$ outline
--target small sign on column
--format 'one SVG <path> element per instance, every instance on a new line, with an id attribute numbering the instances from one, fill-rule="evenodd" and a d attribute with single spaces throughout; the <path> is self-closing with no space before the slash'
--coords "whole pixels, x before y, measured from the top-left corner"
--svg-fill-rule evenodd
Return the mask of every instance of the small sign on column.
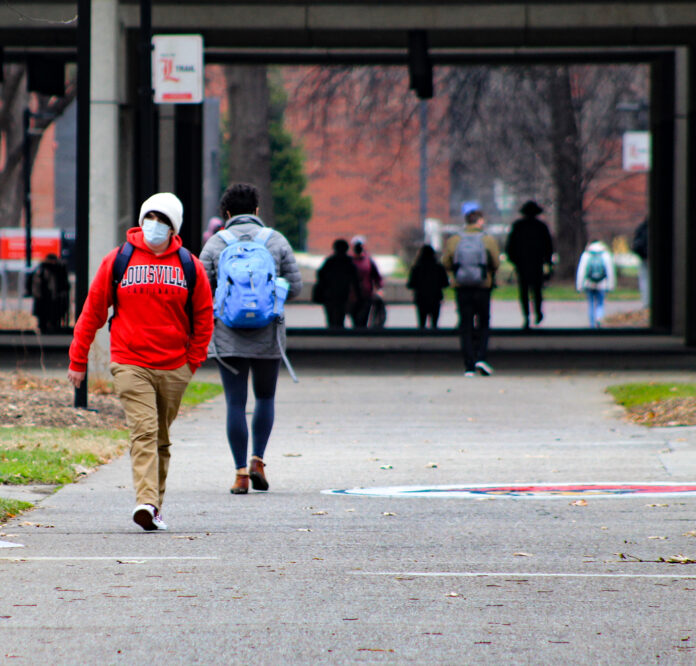
<path id="1" fill-rule="evenodd" d="M 204 79 L 203 40 L 201 35 L 153 35 L 153 61 L 152 70 L 154 93 L 154 102 L 158 104 L 192 104 L 201 103 L 204 98 Z"/>

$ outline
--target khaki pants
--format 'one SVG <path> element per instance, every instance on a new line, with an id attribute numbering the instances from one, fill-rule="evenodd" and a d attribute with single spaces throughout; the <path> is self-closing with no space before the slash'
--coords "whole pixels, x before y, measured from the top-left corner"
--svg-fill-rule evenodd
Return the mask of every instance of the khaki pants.
<path id="1" fill-rule="evenodd" d="M 163 501 L 170 456 L 169 429 L 178 412 L 182 396 L 192 377 L 192 373 L 187 363 L 175 370 L 159 370 L 130 365 L 112 363 L 109 368 L 113 376 L 115 389 L 124 409 L 130 434 L 132 472 L 137 504 L 150 504 L 160 509 Z"/>

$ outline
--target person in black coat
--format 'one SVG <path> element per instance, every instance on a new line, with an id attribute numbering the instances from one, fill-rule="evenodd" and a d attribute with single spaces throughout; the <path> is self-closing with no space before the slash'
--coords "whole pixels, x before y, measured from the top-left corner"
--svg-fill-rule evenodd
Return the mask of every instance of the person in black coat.
<path id="1" fill-rule="evenodd" d="M 328 328 L 345 328 L 345 318 L 350 298 L 354 298 L 359 291 L 358 273 L 352 258 L 348 255 L 349 245 L 345 239 L 336 239 L 333 244 L 333 254 L 327 258 L 317 272 L 317 281 L 314 292 L 313 301 L 321 303 L 324 307 Z"/>
<path id="2" fill-rule="evenodd" d="M 550 273 L 553 251 L 552 239 L 547 224 L 536 217 L 544 211 L 536 202 L 529 200 L 519 209 L 523 216 L 514 222 L 506 243 L 506 253 L 510 261 L 514 264 L 517 274 L 520 304 L 524 320 L 524 328 L 529 328 L 529 295 L 530 289 L 533 297 L 537 325 L 543 320 L 542 302 L 542 286 L 544 279 L 544 268 L 546 264 Z"/>
<path id="3" fill-rule="evenodd" d="M 434 248 L 429 245 L 423 245 L 419 251 L 408 278 L 407 287 L 414 291 L 414 302 L 417 308 L 419 327 L 425 328 L 429 317 L 432 329 L 437 329 L 441 303 L 443 296 L 443 288 L 447 287 L 449 283 L 447 272 L 444 267 L 436 258 Z"/>
<path id="4" fill-rule="evenodd" d="M 66 265 L 54 254 L 48 254 L 32 275 L 31 288 L 33 299 L 33 314 L 37 317 L 39 328 L 42 333 L 57 332 L 68 325 L 70 285 Z"/>

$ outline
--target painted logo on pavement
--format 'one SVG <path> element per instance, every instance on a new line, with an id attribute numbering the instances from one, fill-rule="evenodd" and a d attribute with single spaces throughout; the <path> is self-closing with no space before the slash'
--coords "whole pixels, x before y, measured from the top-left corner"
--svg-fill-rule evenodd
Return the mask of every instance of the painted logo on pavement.
<path id="1" fill-rule="evenodd" d="M 323 490 L 323 494 L 381 497 L 418 497 L 473 498 L 544 499 L 576 497 L 616 498 L 636 496 L 672 496 L 689 497 L 696 496 L 696 484 L 638 483 L 573 483 L 569 484 L 507 484 L 412 486 L 401 486 Z"/>

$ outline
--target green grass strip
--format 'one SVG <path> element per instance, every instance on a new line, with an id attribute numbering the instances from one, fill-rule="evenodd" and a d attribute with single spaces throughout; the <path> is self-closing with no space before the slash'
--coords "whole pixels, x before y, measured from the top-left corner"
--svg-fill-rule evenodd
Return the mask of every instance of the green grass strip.
<path id="1" fill-rule="evenodd" d="M 32 508 L 33 504 L 27 502 L 9 499 L 0 498 L 0 524 L 3 523 L 22 512 Z"/>
<path id="2" fill-rule="evenodd" d="M 200 382 L 190 382 L 182 399 L 182 404 L 188 406 L 195 406 L 213 398 L 223 392 L 223 387 L 219 384 Z"/>
<path id="3" fill-rule="evenodd" d="M 673 398 L 696 397 L 696 384 L 690 383 L 665 383 L 647 382 L 645 383 L 629 383 L 609 386 L 606 390 L 612 395 L 617 403 L 628 408 L 649 403 L 658 402 Z"/>
<path id="4" fill-rule="evenodd" d="M 96 438 L 108 440 L 114 442 L 128 439 L 128 430 L 111 430 L 92 428 L 74 428 L 31 426 L 14 426 L 10 428 L 0 428 L 0 448 L 3 442 L 14 443 L 13 449 L 18 445 L 41 445 L 47 447 L 53 446 L 59 448 L 69 445 L 74 446 L 81 446 L 83 441 L 87 442 L 83 446 L 91 446 L 90 440 Z"/>
<path id="5" fill-rule="evenodd" d="M 543 292 L 544 299 L 548 301 L 585 301 L 587 297 L 584 292 L 577 292 L 574 286 L 570 285 L 558 284 L 560 285 L 549 285 L 544 287 Z M 491 297 L 493 301 L 516 301 L 519 297 L 518 287 L 514 284 L 499 283 L 497 287 L 491 291 Z M 621 287 L 607 294 L 607 299 L 615 301 L 640 300 L 640 295 L 638 289 L 633 289 Z M 454 300 L 454 288 L 449 287 L 444 290 L 445 300 Z"/>
<path id="6" fill-rule="evenodd" d="M 80 475 L 80 467 L 89 469 L 100 464 L 101 460 L 97 455 L 88 452 L 72 453 L 65 449 L 56 450 L 34 449 L 21 449 L 0 447 L 0 484 L 16 485 L 39 484 L 56 484 L 61 485 L 75 481 Z"/>

